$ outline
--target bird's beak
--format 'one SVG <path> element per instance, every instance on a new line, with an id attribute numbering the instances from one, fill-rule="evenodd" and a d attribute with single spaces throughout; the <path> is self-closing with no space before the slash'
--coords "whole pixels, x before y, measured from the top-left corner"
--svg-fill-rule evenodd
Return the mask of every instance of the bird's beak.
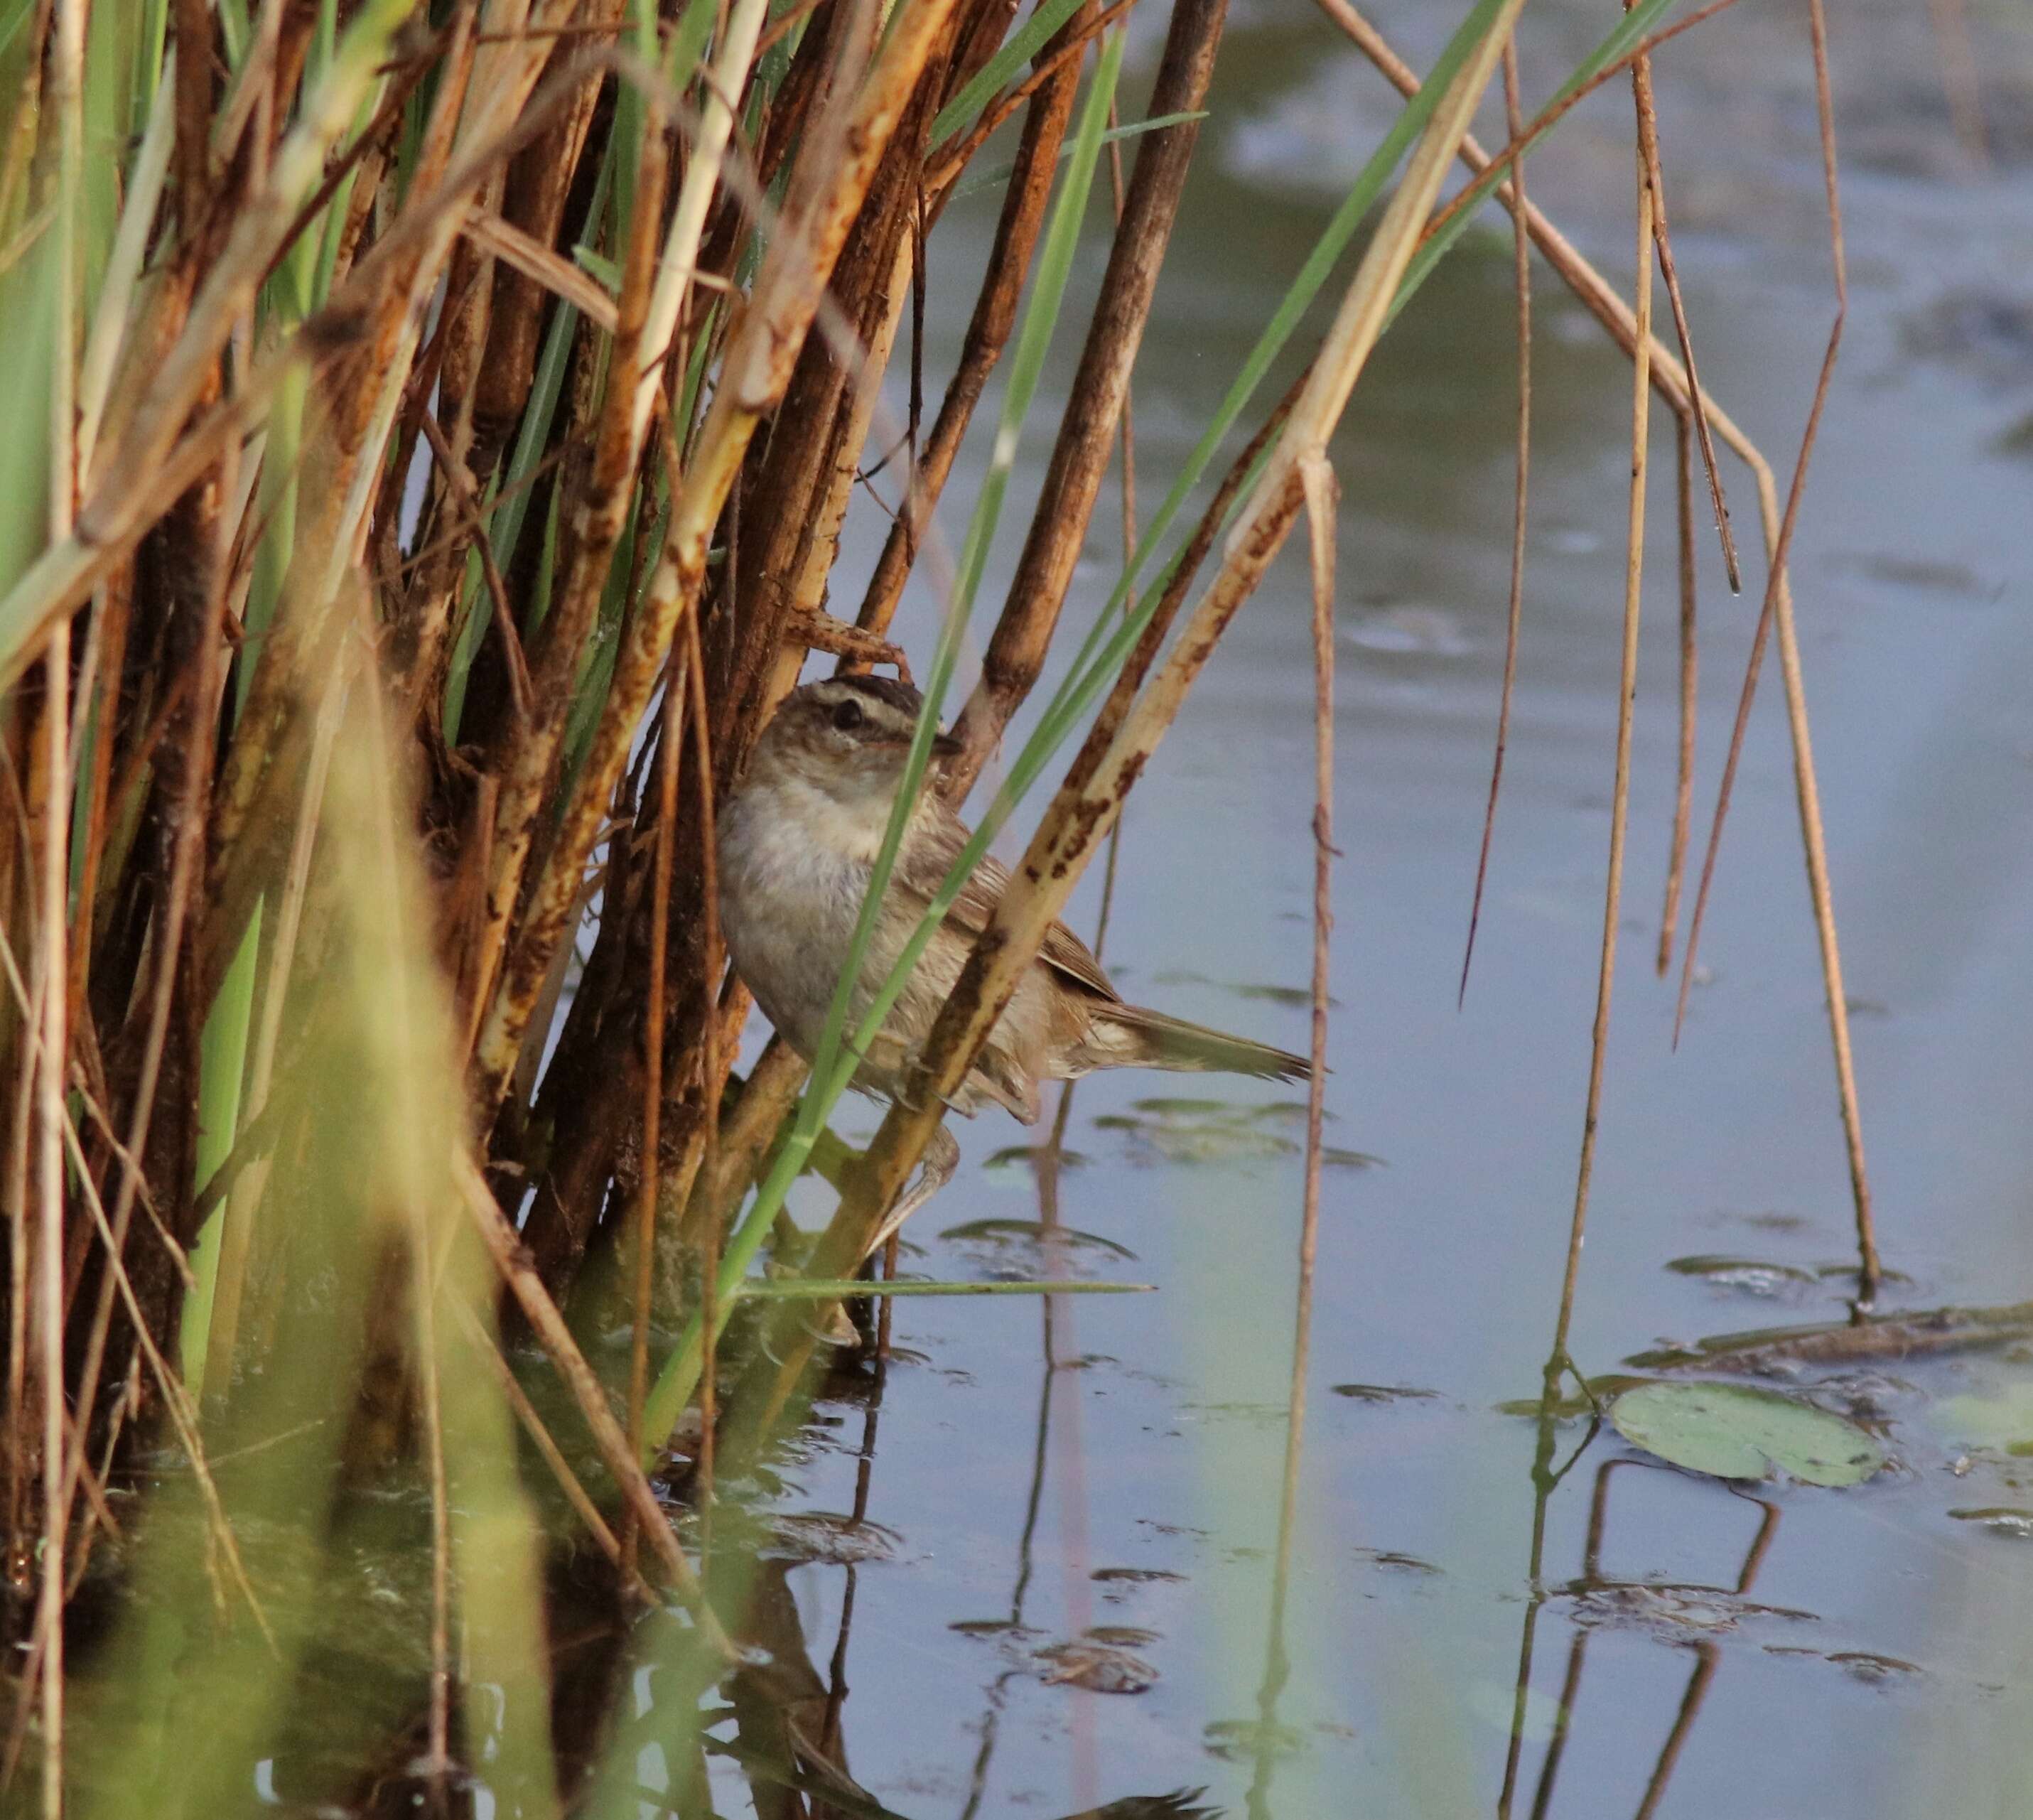
<path id="1" fill-rule="evenodd" d="M 935 736 L 931 747 L 931 757 L 936 760 L 949 760 L 958 757 L 964 750 L 964 742 L 952 733 L 942 732 Z"/>

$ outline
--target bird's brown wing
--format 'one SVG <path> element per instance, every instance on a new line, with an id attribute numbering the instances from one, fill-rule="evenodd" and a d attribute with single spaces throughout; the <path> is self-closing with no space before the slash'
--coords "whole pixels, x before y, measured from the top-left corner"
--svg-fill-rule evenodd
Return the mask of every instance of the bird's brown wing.
<path id="1" fill-rule="evenodd" d="M 958 818 L 946 811 L 915 828 L 898 862 L 892 889 L 906 890 L 922 904 L 928 904 L 968 837 L 969 831 Z M 1061 976 L 1106 1000 L 1120 1003 L 1120 996 L 1088 948 L 1061 923 L 1054 921 L 1046 932 L 1039 957 Z M 1007 869 L 991 856 L 982 858 L 948 912 L 948 924 L 973 937 L 986 928 L 1011 877 Z"/>

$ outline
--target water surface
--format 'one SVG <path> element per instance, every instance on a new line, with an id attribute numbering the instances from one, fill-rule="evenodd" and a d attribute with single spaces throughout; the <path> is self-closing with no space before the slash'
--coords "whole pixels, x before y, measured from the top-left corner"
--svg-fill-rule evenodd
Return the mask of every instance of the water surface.
<path id="1" fill-rule="evenodd" d="M 2001 1447 L 1973 1446 L 1930 1413 L 1951 1393 L 1992 1395 L 2027 1369 L 2007 1356 L 1894 1367 L 1835 1387 L 1881 1427 L 1895 1466 L 1859 1490 L 1766 1487 L 1762 1502 L 1637 1460 L 1599 1436 L 1546 1507 L 1540 1585 L 1529 1573 L 1533 1425 L 1497 1406 L 1534 1392 L 1551 1336 L 1581 1128 L 1609 815 L 1627 473 L 1629 369 L 1542 264 L 1529 566 L 1510 764 L 1474 974 L 1454 1003 L 1498 697 L 1509 538 L 1513 377 L 1508 230 L 1471 237 L 1381 346 L 1333 451 L 1342 490 L 1331 1143 L 1357 1155 L 1327 1172 L 1286 1675 L 1261 1706 L 1276 1533 L 1301 1165 L 1278 1089 L 1125 1074 L 1077 1094 L 1058 1212 L 1108 1243 L 1061 1253 L 1061 1266 L 1162 1286 L 1141 1298 L 899 1303 L 865 1511 L 885 1545 L 792 1567 L 783 1582 L 822 1676 L 837 1661 L 847 1761 L 885 1804 L 909 1815 L 1062 1814 L 1135 1795 L 1204 1788 L 1204 1804 L 1237 1812 L 1463 1814 L 1496 1808 L 1511 1747 L 1521 1634 L 1534 1615 L 1514 1807 L 1574 1817 L 1640 1811 L 1852 1818 L 2019 1811 L 2032 1558 L 2009 1523 L 1954 1511 L 2033 1506 Z M 1973 6 L 1994 164 L 1976 170 L 1958 148 L 1923 9 L 1863 2 L 1833 19 L 1853 302 L 1793 567 L 1889 1301 L 1911 1307 L 2018 1299 L 2033 1286 L 2026 1030 L 2033 1020 L 2033 39 L 2010 9 Z M 1842 1316 L 1850 1206 L 1776 668 L 1768 667 L 1720 869 L 1701 982 L 1677 1052 L 1671 985 L 1653 976 L 1672 808 L 1677 635 L 1670 485 L 1653 492 L 1623 942 L 1574 1353 L 1607 1372 L 1660 1339 Z M 1305 1043 L 1311 859 L 1309 599 L 1300 553 L 1281 563 L 1226 641 L 1133 799 L 1106 958 L 1126 994 L 1296 1048 Z M 1705 378 L 1784 474 L 1833 313 L 1803 10 L 1748 1 L 1675 44 L 1657 73 L 1672 221 Z M 1138 373 L 1138 450 L 1147 514 L 1395 100 L 1311 9 L 1238 6 Z M 942 1237 L 981 1222 L 1040 1219 L 1031 1168 L 1007 1153 L 1031 1138 L 993 1114 L 962 1130 L 967 1167 L 919 1218 L 912 1266 L 940 1275 L 1037 1268 L 1022 1234 Z M 1534 194 L 1627 290 L 1631 262 L 1629 97 L 1613 88 L 1591 103 L 1529 170 Z M 1732 601 L 1703 541 L 1699 831 L 1705 829 L 1762 581 L 1753 494 L 1740 466 L 1727 471 L 1753 591 Z M 957 208 L 934 240 L 929 373 L 949 369 L 993 221 L 993 198 Z M 789 1504 L 854 1509 L 866 1412 L 837 1407 L 792 1470 Z M 1526 84 L 1541 93 L 1608 19 L 1574 0 L 1526 16 Z M 1086 623 L 1120 560 L 1111 492 L 1068 616 Z M 1417 62 L 1448 22 L 1430 8 L 1380 8 L 1379 21 Z M 1034 488 L 1072 350 L 1048 380 L 1012 498 Z M 1039 1650 L 1087 1640 L 1126 1657 L 1096 1668 Z M 1021 526 L 1009 531 L 983 594 L 998 606 Z M 1140 34 L 1130 91 L 1140 98 L 1155 56 Z M 870 559 L 879 523 L 850 534 L 849 565 Z M 930 603 L 914 599 L 907 635 L 928 640 Z M 1091 932 L 1097 881 L 1069 916 Z"/>

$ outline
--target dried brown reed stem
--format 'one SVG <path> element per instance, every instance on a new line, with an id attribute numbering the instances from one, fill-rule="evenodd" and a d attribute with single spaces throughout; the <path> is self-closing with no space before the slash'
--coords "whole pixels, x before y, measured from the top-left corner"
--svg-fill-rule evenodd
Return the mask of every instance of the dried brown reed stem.
<path id="1" fill-rule="evenodd" d="M 1125 17 L 1137 0 L 1114 0 L 1113 5 L 1076 16 L 1036 62 L 1031 73 L 987 106 L 968 133 L 926 174 L 925 189 L 941 198 L 992 134 L 1021 106 L 1070 68 L 1077 69 L 1088 46 Z"/>
<path id="2" fill-rule="evenodd" d="M 1675 1015 L 1675 1038 L 1683 1023 L 1722 831 L 1765 645 L 1774 624 L 1778 628 L 1784 690 L 1795 749 L 1796 793 L 1806 841 L 1810 886 L 1821 955 L 1853 1196 L 1859 1260 L 1859 1303 L 1874 1302 L 1881 1277 L 1858 1108 L 1844 988 L 1833 915 L 1796 638 L 1785 570 L 1812 452 L 1839 351 L 1847 313 L 1848 292 L 1825 15 L 1821 0 L 1808 1 L 1836 307 L 1786 500 L 1772 545 L 1769 575 L 1740 695 L 1684 954 Z M 1762 501 L 1769 519 L 1769 480 L 1760 475 Z"/>
<path id="3" fill-rule="evenodd" d="M 45 698 L 41 721 L 47 782 L 40 842 L 40 897 L 36 967 L 39 1028 L 34 1318 L 39 1347 L 37 1370 L 43 1406 L 41 1440 L 43 1530 L 35 1639 L 43 1670 L 40 1684 L 43 1813 L 59 1816 L 63 1799 L 63 1605 L 66 1556 L 64 1322 L 65 1058 L 67 1053 L 66 965 L 69 792 L 64 787 L 69 765 L 66 699 L 69 683 L 70 627 L 62 623 L 54 631 L 45 662 Z M 69 24 L 59 28 L 59 42 L 76 36 L 81 58 L 82 7 L 73 0 L 59 10 Z M 67 519 L 69 474 L 62 470 L 52 488 Z"/>
<path id="4" fill-rule="evenodd" d="M 45 1820 L 58 1820 L 64 1804 L 64 1606 L 66 1546 L 64 1246 L 66 1091 L 69 1043 L 68 886 L 69 873 L 71 624 L 63 620 L 54 627 L 43 665 L 44 697 L 40 721 L 44 794 L 40 832 L 36 964 L 39 1001 L 35 1318 L 40 1343 L 38 1362 L 43 1402 L 40 1458 L 43 1500 L 40 1573 L 33 1636 L 41 1665 L 42 1802 Z M 82 301 L 83 90 L 85 0 L 58 0 L 51 63 L 50 104 L 60 140 L 54 239 L 58 264 L 51 371 L 48 532 L 54 542 L 71 531 L 77 483 L 75 405 L 77 322 Z M 16 1217 L 26 1222 L 27 1209 L 17 1204 Z"/>
<path id="5" fill-rule="evenodd" d="M 1040 88 L 1028 111 L 983 276 L 957 365 L 923 451 L 913 463 L 902 509 L 887 537 L 857 616 L 859 627 L 879 635 L 886 631 L 982 393 L 1014 328 L 1020 301 L 1045 215 L 1079 83 L 1080 65 L 1068 58 Z"/>
<path id="6" fill-rule="evenodd" d="M 642 1107 L 643 1156 L 635 1212 L 635 1272 L 627 1433 L 631 1457 L 642 1457 L 642 1410 L 648 1380 L 649 1328 L 653 1302 L 657 1204 L 661 1182 L 661 1155 L 665 1013 L 671 878 L 685 713 L 684 683 L 691 655 L 688 645 L 673 651 L 665 674 L 663 725 L 657 744 L 657 810 L 653 851 L 649 979 Z M 636 1530 L 632 1511 L 623 1511 L 623 1558 L 627 1571 L 634 1572 Z"/>
<path id="7" fill-rule="evenodd" d="M 949 766 L 953 795 L 963 796 L 1039 675 L 1087 534 L 1118 433 L 1133 366 L 1197 136 L 1198 122 L 1189 121 L 1143 136 L 1106 272 L 1027 536 L 998 620 L 983 654 L 980 678 L 953 725 L 964 750 Z M 1153 117 L 1198 111 L 1205 98 L 1226 17 L 1226 0 L 1176 0 L 1149 106 Z"/>
<path id="8" fill-rule="evenodd" d="M 726 964 L 719 926 L 713 790 L 716 775 L 711 754 L 701 633 L 696 613 L 688 620 L 691 713 L 698 797 L 698 817 L 703 957 L 702 995 L 709 1000 L 708 1013 L 702 1020 L 701 1069 L 704 1083 L 702 1167 L 709 1181 L 718 1170 L 720 1103 L 725 1077 L 721 1053 L 720 1024 L 710 1004 L 713 986 Z M 717 1439 L 717 1349 L 708 1349 L 701 1384 L 703 1425 L 698 1468 L 699 1492 L 707 1507 L 703 1520 L 709 1526 Z M 715 1331 L 723 1226 L 716 1213 L 708 1219 L 702 1271 L 702 1315 L 708 1331 Z"/>
<path id="9" fill-rule="evenodd" d="M 1556 1328 L 1547 1372 L 1550 1381 L 1560 1365 L 1567 1361 L 1598 1131 L 1619 926 L 1641 609 L 1649 452 L 1652 287 L 1655 221 L 1651 167 L 1641 148 L 1637 157 L 1637 230 L 1634 316 L 1637 350 L 1633 362 L 1631 458 L 1623 630 L 1613 788 L 1604 917 L 1582 1144 Z M 1641 58 L 1633 70 L 1634 100 L 1642 114 L 1647 64 Z"/>
<path id="10" fill-rule="evenodd" d="M 1698 706 L 1698 650 L 1696 634 L 1698 587 L 1691 469 L 1693 454 L 1690 426 L 1686 416 L 1675 418 L 1677 526 L 1679 589 L 1679 713 L 1675 799 L 1656 966 L 1662 979 L 1669 969 L 1676 931 L 1690 825 Z"/>
<path id="11" fill-rule="evenodd" d="M 1509 733 L 1521 626 L 1527 524 L 1532 395 L 1529 238 L 1526 213 L 1522 208 L 1513 209 L 1518 383 L 1513 529 L 1505 650 L 1490 785 L 1480 844 L 1458 999 L 1458 1009 L 1464 1002 L 1480 917 Z M 1513 142 L 1522 138 L 1523 126 L 1514 34 L 1503 51 L 1503 69 L 1507 129 Z M 1526 197 L 1524 162 L 1521 155 L 1512 161 L 1510 184 L 1521 204 Z"/>

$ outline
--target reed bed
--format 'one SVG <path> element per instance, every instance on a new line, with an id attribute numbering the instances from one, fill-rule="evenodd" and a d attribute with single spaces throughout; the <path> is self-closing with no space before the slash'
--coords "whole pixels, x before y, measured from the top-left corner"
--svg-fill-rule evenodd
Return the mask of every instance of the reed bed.
<path id="1" fill-rule="evenodd" d="M 1635 357 L 1620 829 L 1642 545 L 1645 408 L 1657 395 L 1683 424 L 1683 521 L 1705 485 L 1727 537 L 1717 440 L 1753 466 L 1768 555 L 1863 1243 L 1866 1293 L 1878 1271 L 1784 557 L 1799 501 L 1702 389 L 1671 263 L 1645 53 L 1699 17 L 1640 0 L 1536 114 L 1509 84 L 1511 144 L 1492 157 L 1469 135 L 1522 0 L 1477 0 L 1422 81 L 1345 0 L 1325 0 L 1406 99 L 1086 627 L 1061 617 L 1111 464 L 1129 459 L 1132 376 L 1218 62 L 1223 0 L 1144 0 L 1156 72 L 1140 114 L 1120 92 L 1131 0 L 7 0 L 0 5 L 0 312 L 13 432 L 0 451 L 0 1080 L 7 1083 L 7 1400 L 0 1436 L 16 1636 L 5 1773 L 24 1811 L 219 1812 L 244 1803 L 249 1765 L 324 1727 L 317 1798 L 378 1810 L 419 1792 L 496 1811 L 635 1811 L 619 1664 L 654 1657 L 703 1697 L 731 1675 L 739 1691 L 770 1602 L 768 1573 L 718 1498 L 782 1433 L 972 1058 L 1201 671 L 1305 512 L 1320 646 L 1316 1056 L 1324 1054 L 1335 567 L 1330 438 L 1394 313 L 1493 195 L 1515 212 L 1524 324 L 1528 241 Z M 716 926 L 713 805 L 814 656 L 915 674 L 927 695 L 912 776 L 949 717 L 965 745 L 949 785 L 967 795 L 1060 648 L 1077 646 L 916 938 L 1020 809 L 1030 844 L 920 1061 L 923 1090 L 845 1156 L 826 1121 L 889 999 L 851 1028 L 844 981 L 810 1067 L 773 1043 L 743 1079 L 734 1065 L 748 1008 Z M 1642 271 L 1656 245 L 1676 350 L 1524 198 L 1518 160 L 1574 103 L 1627 73 L 1637 84 Z M 1003 200 L 954 370 L 923 364 L 927 238 L 991 158 Z M 1031 420 L 1052 350 L 1080 348 L 1013 579 L 956 694 L 1020 446 L 1045 447 Z M 392 1567 L 403 1616 L 372 1692 L 319 1703 L 361 1590 L 346 1563 Z M 823 1738 L 788 1722 L 756 1782 L 851 1811 L 858 1796 Z M 567 1671 L 556 1647 L 560 1560 L 591 1574 L 612 1633 L 598 1668 Z M 1067 301 L 1104 155 L 1116 163 L 1113 240 L 1084 324 Z M 854 601 L 836 565 L 850 512 L 885 514 L 879 561 Z M 914 577 L 944 602 L 929 651 L 889 641 Z M 815 1169 L 841 1189 L 830 1223 L 800 1233 L 784 1199 Z M 1281 402 L 1261 394 L 1317 301 L 1327 319 Z M 706 1812 L 704 1743 L 663 1741 L 691 1781 L 670 1797 Z M 944 496 L 971 433 L 993 449 L 974 500 Z M 1618 920 L 1612 859 L 1589 1130 Z"/>

